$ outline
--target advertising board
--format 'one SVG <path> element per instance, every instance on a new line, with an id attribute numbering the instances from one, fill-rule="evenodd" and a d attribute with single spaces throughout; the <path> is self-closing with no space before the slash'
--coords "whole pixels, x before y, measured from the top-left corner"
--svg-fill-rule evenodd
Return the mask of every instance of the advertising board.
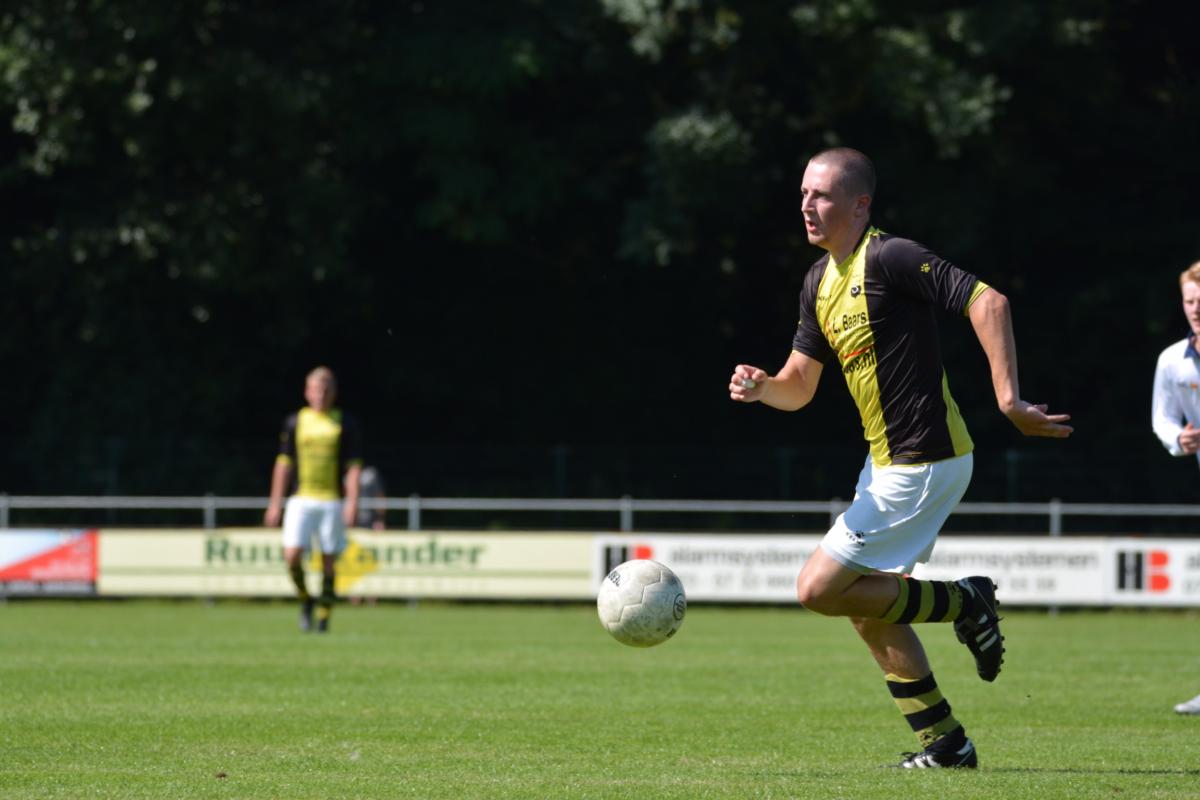
<path id="1" fill-rule="evenodd" d="M 668 564 L 682 580 L 690 602 L 794 604 L 796 576 L 819 543 L 821 535 L 650 534 L 440 531 L 404 532 L 354 530 L 338 564 L 337 593 L 343 597 L 527 600 L 591 600 L 608 569 L 631 558 L 650 558 Z M 204 529 L 0 530 L 0 596 L 74 595 L 291 597 L 295 592 L 286 573 L 278 531 L 259 528 Z M 1001 603 L 1033 606 L 1135 606 L 1200 607 L 1200 539 L 1112 537 L 946 536 L 941 538 L 929 563 L 915 568 L 915 577 L 950 580 L 976 573 L 995 579 Z M 314 592 L 319 581 L 320 560 L 313 555 L 306 568 Z"/>
<path id="2" fill-rule="evenodd" d="M 590 568 L 591 534 L 439 532 L 381 532 L 354 530 L 338 562 L 336 590 L 339 596 L 479 598 L 494 599 L 576 599 L 594 597 Z M 104 595 L 291 596 L 295 591 L 285 571 L 279 532 L 260 528 L 203 530 L 103 530 L 99 550 L 99 592 Z M 319 580 L 320 559 L 312 554 L 307 569 L 314 591 Z"/>
<path id="3" fill-rule="evenodd" d="M 34 596 L 87 595 L 95 592 L 97 571 L 96 557 L 97 535 L 95 531 L 75 530 L 17 529 L 0 532 L 0 596 Z"/>

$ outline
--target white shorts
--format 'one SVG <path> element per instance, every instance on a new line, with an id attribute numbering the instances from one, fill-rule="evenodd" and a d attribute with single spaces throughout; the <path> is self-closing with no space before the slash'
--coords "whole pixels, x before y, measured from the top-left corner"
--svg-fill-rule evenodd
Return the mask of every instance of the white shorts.
<path id="1" fill-rule="evenodd" d="M 327 555 L 335 555 L 341 553 L 347 543 L 341 500 L 323 500 L 294 496 L 286 501 L 283 519 L 283 548 L 298 548 L 308 552 L 312 538 L 317 537 L 320 552 Z"/>
<path id="2" fill-rule="evenodd" d="M 970 481 L 973 467 L 973 455 L 969 454 L 927 464 L 877 467 L 869 459 L 860 474 L 853 502 L 837 519 L 820 544 L 823 550 L 846 567 L 861 573 L 882 572 L 910 573 L 916 564 L 926 562 L 930 557 L 939 531 L 962 497 Z"/>

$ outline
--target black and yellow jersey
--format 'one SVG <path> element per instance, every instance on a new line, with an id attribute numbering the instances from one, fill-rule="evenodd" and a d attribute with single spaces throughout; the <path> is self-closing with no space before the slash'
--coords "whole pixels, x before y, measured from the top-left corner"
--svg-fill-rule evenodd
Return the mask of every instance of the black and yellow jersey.
<path id="1" fill-rule="evenodd" d="M 281 448 L 277 460 L 287 463 L 295 469 L 293 481 L 294 495 L 314 499 L 334 500 L 342 496 L 342 474 L 352 465 L 361 463 L 361 445 L 359 431 L 353 419 L 336 408 L 324 413 L 308 406 L 285 419 L 281 440 Z"/>
<path id="2" fill-rule="evenodd" d="M 987 288 L 986 284 L 913 241 L 889 235 L 869 227 L 853 254 L 838 264 L 827 254 L 809 268 L 800 296 L 800 318 L 792 349 L 826 364 L 836 357 L 861 417 L 873 462 L 877 465 L 928 463 L 967 453 L 974 448 L 958 408 L 949 391 L 939 346 L 936 308 L 964 316 L 971 303 Z"/>

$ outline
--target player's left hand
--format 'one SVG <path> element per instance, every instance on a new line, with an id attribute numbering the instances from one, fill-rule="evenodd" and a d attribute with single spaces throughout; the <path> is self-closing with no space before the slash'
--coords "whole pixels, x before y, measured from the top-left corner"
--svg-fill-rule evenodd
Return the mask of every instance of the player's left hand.
<path id="1" fill-rule="evenodd" d="M 1048 414 L 1048 404 L 1031 404 L 1018 399 L 1012 408 L 1004 413 L 1023 435 L 1056 438 L 1067 438 L 1073 431 L 1073 427 L 1063 424 L 1071 419 L 1069 414 Z"/>

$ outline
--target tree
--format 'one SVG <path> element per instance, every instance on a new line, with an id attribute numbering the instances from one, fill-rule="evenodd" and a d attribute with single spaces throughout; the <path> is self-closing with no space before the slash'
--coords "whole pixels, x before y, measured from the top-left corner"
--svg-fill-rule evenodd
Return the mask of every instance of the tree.
<path id="1" fill-rule="evenodd" d="M 10 394 L 0 488 L 12 491 L 261 491 L 277 419 L 298 399 L 300 377 L 317 362 L 331 362 L 381 454 L 420 489 L 402 454 L 405 445 L 706 445 L 713 441 L 787 442 L 801 424 L 808 448 L 855 451 L 855 425 L 838 402 L 817 403 L 804 422 L 730 411 L 718 388 L 736 359 L 782 360 L 801 278 L 815 254 L 798 229 L 795 184 L 809 154 L 829 144 L 855 144 L 873 155 L 881 170 L 877 223 L 931 244 L 1015 298 L 1024 379 L 1033 394 L 1085 418 L 1103 419 L 1104 438 L 1078 437 L 1056 457 L 1017 439 L 992 410 L 980 355 L 967 337 L 947 337 L 956 392 L 983 450 L 1021 449 L 1022 477 L 989 476 L 983 491 L 1038 500 L 1050 492 L 1040 475 L 1080 474 L 1065 495 L 1167 497 L 1188 480 L 1160 455 L 1142 416 L 1154 354 L 1175 334 L 1174 274 L 1195 259 L 1196 238 L 1185 211 L 1198 162 L 1186 156 L 1197 137 L 1196 66 L 1177 22 L 1149 3 L 1016 2 L 994 5 L 858 0 L 757 3 L 753 9 L 719 0 L 527 0 L 401 4 L 364 0 L 276 5 L 253 0 L 197 0 L 157 5 L 125 0 L 23 0 L 0 14 L 0 112 L 8 121 L 0 182 L 10 199 L 0 235 L 10 290 L 0 300 L 12 334 L 0 342 L 0 362 L 24 387 Z M 1132 483 L 1092 473 L 1113 451 L 1146 467 Z M 1120 321 L 1112 347 L 1051 348 L 1040 343 L 1086 341 Z M 622 466 L 599 462 L 594 485 L 621 492 Z M 719 470 L 688 481 L 682 493 L 721 493 Z M 817 458 L 795 468 L 796 486 L 823 486 Z M 1128 380 L 1112 380 L 1113 346 L 1127 353 Z"/>

